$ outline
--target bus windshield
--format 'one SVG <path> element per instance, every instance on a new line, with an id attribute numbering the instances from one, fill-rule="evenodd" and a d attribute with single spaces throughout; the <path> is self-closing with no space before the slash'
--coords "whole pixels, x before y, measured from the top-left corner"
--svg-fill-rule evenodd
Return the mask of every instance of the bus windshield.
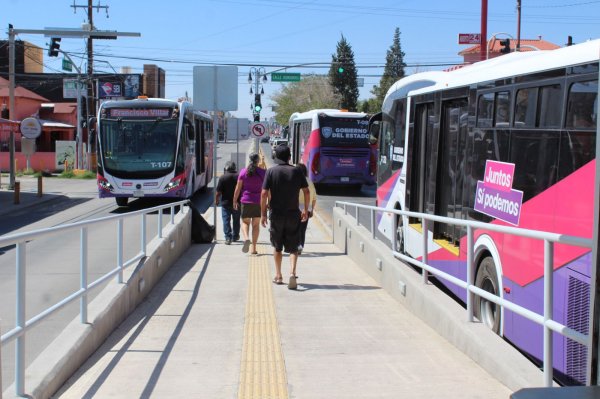
<path id="1" fill-rule="evenodd" d="M 355 118 L 333 117 L 325 115 L 319 115 L 319 123 L 321 134 L 321 145 L 325 147 L 335 147 L 339 146 L 352 147 L 369 147 L 368 121 L 368 117 L 360 118 Z"/>
<path id="2" fill-rule="evenodd" d="M 142 178 L 154 178 L 162 176 L 173 170 L 175 161 L 177 138 L 177 119 L 167 119 L 158 118 L 139 120 L 107 119 L 100 122 L 100 142 L 105 170 L 117 177 L 124 176 Z"/>

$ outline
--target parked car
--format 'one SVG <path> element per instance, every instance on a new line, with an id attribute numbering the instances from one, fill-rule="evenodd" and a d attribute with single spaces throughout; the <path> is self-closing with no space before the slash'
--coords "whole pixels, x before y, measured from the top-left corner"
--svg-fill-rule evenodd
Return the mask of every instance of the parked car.
<path id="1" fill-rule="evenodd" d="M 260 141 L 262 143 L 268 143 L 270 140 L 269 136 L 265 136 L 261 138 Z"/>
<path id="2" fill-rule="evenodd" d="M 273 150 L 280 144 L 287 144 L 288 142 L 288 140 L 284 138 L 276 138 L 278 139 L 274 139 L 271 144 Z"/>

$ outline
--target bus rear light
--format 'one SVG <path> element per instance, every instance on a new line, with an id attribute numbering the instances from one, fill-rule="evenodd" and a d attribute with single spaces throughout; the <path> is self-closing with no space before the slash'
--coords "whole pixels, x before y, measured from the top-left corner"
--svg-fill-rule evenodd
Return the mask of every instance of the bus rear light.
<path id="1" fill-rule="evenodd" d="M 111 192 L 115 191 L 114 190 L 114 187 L 108 182 L 106 178 L 99 174 L 97 174 L 97 183 L 99 188 L 106 191 Z"/>
<path id="2" fill-rule="evenodd" d="M 165 192 L 171 191 L 185 184 L 186 182 L 185 174 L 182 174 L 175 177 L 168 183 L 164 189 Z"/>
<path id="3" fill-rule="evenodd" d="M 376 174 L 377 166 L 377 160 L 374 152 L 372 150 L 370 154 L 369 167 L 370 175 L 373 176 Z"/>
<path id="4" fill-rule="evenodd" d="M 311 170 L 314 175 L 319 174 L 320 170 L 320 153 L 318 152 L 316 152 L 312 160 L 311 166 Z"/>

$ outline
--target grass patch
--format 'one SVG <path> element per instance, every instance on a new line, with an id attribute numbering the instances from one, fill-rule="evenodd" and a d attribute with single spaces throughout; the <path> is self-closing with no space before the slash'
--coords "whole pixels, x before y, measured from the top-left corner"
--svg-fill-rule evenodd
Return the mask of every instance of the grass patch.
<path id="1" fill-rule="evenodd" d="M 69 169 L 69 170 L 61 172 L 58 176 L 60 178 L 64 178 L 85 179 L 95 179 L 96 177 L 96 173 L 91 171 L 83 170 L 73 170 Z"/>

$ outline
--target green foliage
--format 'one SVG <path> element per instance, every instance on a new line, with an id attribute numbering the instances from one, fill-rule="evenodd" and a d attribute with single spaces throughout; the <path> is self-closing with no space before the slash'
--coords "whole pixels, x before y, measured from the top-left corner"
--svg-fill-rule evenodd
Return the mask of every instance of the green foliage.
<path id="1" fill-rule="evenodd" d="M 375 97 L 377 110 L 381 110 L 382 105 L 386 94 L 390 87 L 397 81 L 405 76 L 405 72 L 404 69 L 406 65 L 403 59 L 405 53 L 401 51 L 400 36 L 400 31 L 398 27 L 395 29 L 393 42 L 386 54 L 386 63 L 382 77 L 380 80 L 379 85 L 375 85 L 371 91 L 371 92 Z"/>
<path id="2" fill-rule="evenodd" d="M 341 96 L 340 108 L 346 109 L 350 111 L 357 111 L 359 92 L 357 78 L 357 72 L 354 59 L 354 55 L 351 47 L 343 35 L 337 45 L 337 50 L 336 54 L 332 54 L 332 61 L 329 73 L 329 80 L 336 93 Z"/>
<path id="3" fill-rule="evenodd" d="M 329 108 L 338 108 L 340 103 L 340 97 L 334 93 L 327 77 L 323 76 L 303 76 L 301 81 L 297 82 L 292 82 L 282 86 L 281 90 L 274 93 L 271 97 L 272 102 L 276 105 L 276 110 L 275 119 L 277 123 L 283 126 L 288 124 L 290 116 L 296 112 L 304 112 L 312 109 Z"/>

